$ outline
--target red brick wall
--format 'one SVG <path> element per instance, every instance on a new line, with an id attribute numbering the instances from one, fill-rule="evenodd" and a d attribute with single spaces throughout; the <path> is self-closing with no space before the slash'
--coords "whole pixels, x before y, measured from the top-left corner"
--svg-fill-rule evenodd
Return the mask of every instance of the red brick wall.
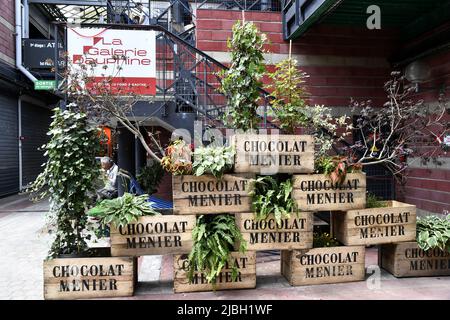
<path id="1" fill-rule="evenodd" d="M 345 27 L 325 26 L 316 26 L 309 31 L 301 38 L 292 43 L 292 54 L 299 55 L 306 58 L 306 63 L 299 62 L 301 69 L 309 74 L 308 87 L 313 103 L 335 106 L 348 106 L 350 97 L 363 100 L 372 99 L 376 104 L 385 102 L 382 86 L 389 76 L 390 70 L 386 57 L 395 49 L 395 33 L 389 30 L 368 30 Z M 205 10 L 199 9 L 197 13 L 197 48 L 207 52 L 227 52 L 226 40 L 231 36 L 231 29 L 234 23 L 242 18 L 242 13 L 222 10 Z M 270 12 L 246 12 L 245 19 L 254 22 L 268 37 L 270 44 L 266 45 L 266 49 L 275 54 L 288 55 L 290 43 L 283 41 L 282 32 L 281 14 Z M 370 59 L 383 63 L 383 67 L 373 63 Z M 269 65 L 267 70 L 272 71 L 274 66 Z"/>
<path id="2" fill-rule="evenodd" d="M 399 186 L 397 194 L 399 198 L 409 203 L 416 204 L 418 208 L 432 212 L 441 213 L 445 210 L 450 211 L 450 171 L 447 163 L 447 167 L 425 168 L 414 168 L 408 170 L 408 177 L 404 186 Z M 430 79 L 424 83 L 419 85 L 419 91 L 415 96 L 416 99 L 422 99 L 429 103 L 436 102 L 441 89 L 444 89 L 444 94 L 447 100 L 450 100 L 450 51 L 446 51 L 429 56 L 423 60 L 431 68 L 431 72 Z M 439 155 L 445 159 L 449 159 L 449 154 L 441 151 Z M 445 119 L 450 123 L 450 117 L 448 114 Z"/>
<path id="3" fill-rule="evenodd" d="M 13 60 L 15 57 L 15 40 L 14 31 L 10 30 L 1 20 L 0 23 L 0 52 Z M 14 0 L 0 0 L 0 16 L 10 24 L 10 25 L 15 26 Z M 5 62 L 12 63 L 9 59 Z M 5 60 L 0 57 L 0 60 Z"/>

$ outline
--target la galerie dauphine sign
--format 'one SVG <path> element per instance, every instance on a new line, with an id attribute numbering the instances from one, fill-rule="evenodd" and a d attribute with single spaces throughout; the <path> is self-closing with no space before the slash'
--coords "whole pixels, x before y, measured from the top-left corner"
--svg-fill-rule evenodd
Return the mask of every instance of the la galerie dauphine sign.
<path id="1" fill-rule="evenodd" d="M 156 36 L 154 31 L 138 30 L 122 30 L 91 28 L 76 28 L 68 28 L 67 34 L 68 54 L 75 70 L 82 65 L 95 65 L 91 74 L 93 82 L 99 82 L 107 77 L 112 77 L 112 86 L 111 90 L 114 92 L 120 88 L 120 93 L 130 93 L 142 95 L 156 95 Z"/>

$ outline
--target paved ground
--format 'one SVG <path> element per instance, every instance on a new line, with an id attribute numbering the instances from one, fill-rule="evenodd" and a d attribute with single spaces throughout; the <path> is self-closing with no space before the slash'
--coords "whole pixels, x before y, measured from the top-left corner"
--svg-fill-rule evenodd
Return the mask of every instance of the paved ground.
<path id="1" fill-rule="evenodd" d="M 377 248 L 371 248 L 367 250 L 366 261 L 367 270 L 366 281 L 343 284 L 291 287 L 288 283 L 280 274 L 279 254 L 275 252 L 259 252 L 257 259 L 257 289 L 198 293 L 176 294 L 172 293 L 172 256 L 148 256 L 141 258 L 139 265 L 139 284 L 134 297 L 127 299 L 153 299 L 157 300 L 180 299 L 337 299 L 450 299 L 450 277 L 437 277 L 397 279 L 377 267 Z M 43 299 L 43 289 L 42 262 L 46 255 L 49 243 L 49 238 L 44 231 L 44 218 L 48 203 L 31 204 L 23 195 L 0 199 L 0 299 Z"/>

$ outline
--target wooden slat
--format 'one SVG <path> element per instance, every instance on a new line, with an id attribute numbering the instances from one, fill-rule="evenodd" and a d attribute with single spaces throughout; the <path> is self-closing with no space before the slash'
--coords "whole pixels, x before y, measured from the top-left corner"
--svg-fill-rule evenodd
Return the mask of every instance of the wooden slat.
<path id="1" fill-rule="evenodd" d="M 245 241 L 246 241 L 248 250 L 284 250 L 312 248 L 313 240 L 313 214 L 310 212 L 299 212 L 298 214 L 292 213 L 290 219 L 283 219 L 283 224 L 280 228 L 276 223 L 275 219 L 272 215 L 264 221 L 256 221 L 253 213 L 244 213 L 236 214 L 236 221 Z"/>
<path id="2" fill-rule="evenodd" d="M 363 173 L 351 173 L 346 175 L 345 182 L 339 187 L 334 189 L 330 188 L 333 184 L 328 176 L 323 174 L 299 175 L 294 175 L 293 180 L 293 186 L 292 197 L 296 202 L 300 210 L 307 211 L 338 211 L 365 208 L 366 202 L 366 175 Z"/>
<path id="3" fill-rule="evenodd" d="M 211 175 L 198 176 L 189 175 L 173 176 L 173 194 L 174 214 L 184 215 L 185 214 L 213 214 L 228 213 L 247 212 L 251 210 L 251 198 L 248 193 L 251 187 L 251 182 L 254 177 L 254 174 L 242 174 L 238 175 L 232 174 L 225 174 L 220 181 Z"/>
<path id="4" fill-rule="evenodd" d="M 238 134 L 230 138 L 236 149 L 235 166 L 235 173 L 251 172 L 261 174 L 292 173 L 312 173 L 314 170 L 314 137 L 309 135 L 280 135 L 248 134 Z M 272 146 L 272 151 L 268 150 L 268 146 Z M 256 149 L 251 147 L 257 145 Z"/>
<path id="5" fill-rule="evenodd" d="M 118 229 L 111 227 L 111 256 L 133 256 L 188 253 L 192 248 L 192 231 L 196 223 L 196 215 L 179 216 L 169 215 L 152 216 L 140 217 L 137 222 L 131 224 L 122 229 L 123 236 Z M 136 242 L 136 248 L 133 247 Z"/>
<path id="6" fill-rule="evenodd" d="M 396 201 L 385 201 L 386 207 L 350 210 L 345 212 L 337 212 L 332 215 L 334 234 L 339 241 L 346 245 L 372 245 L 410 241 L 414 241 L 416 237 L 416 206 Z M 377 219 L 384 219 L 377 222 Z"/>
<path id="7" fill-rule="evenodd" d="M 292 286 L 334 283 L 361 281 L 365 279 L 365 247 L 361 246 L 343 246 L 341 247 L 332 247 L 297 250 L 282 252 L 281 259 L 282 269 L 282 273 Z M 308 260 L 309 255 L 313 261 Z M 347 258 L 349 254 L 350 259 Z"/>
<path id="8" fill-rule="evenodd" d="M 256 252 L 252 251 L 248 251 L 245 255 L 238 252 L 232 252 L 232 261 L 238 260 L 240 274 L 237 281 L 231 281 L 231 265 L 223 269 L 216 284 L 215 290 L 242 289 L 250 289 L 256 287 Z M 198 283 L 190 283 L 187 274 L 188 269 L 187 260 L 188 255 L 174 255 L 174 292 L 178 293 L 185 292 L 214 291 L 214 289 L 212 284 L 207 283 L 206 277 L 199 272 L 194 273 L 198 276 Z M 222 278 L 222 282 L 218 280 Z"/>
<path id="9" fill-rule="evenodd" d="M 108 257 L 104 258 L 78 258 L 56 259 L 44 261 L 44 299 L 78 299 L 132 296 L 134 291 L 135 275 L 134 258 L 128 257 Z M 89 288 L 83 286 L 83 281 L 89 282 Z M 69 292 L 60 283 L 68 284 Z M 114 273 L 108 273 L 111 267 Z M 67 270 L 67 273 L 62 273 L 62 270 Z M 99 272 L 103 269 L 103 273 Z"/>
<path id="10" fill-rule="evenodd" d="M 434 276 L 450 276 L 450 253 L 436 249 L 425 252 L 419 248 L 416 242 L 403 242 L 396 244 L 390 244 L 382 245 L 379 252 L 381 267 L 388 271 L 396 277 L 411 277 Z"/>

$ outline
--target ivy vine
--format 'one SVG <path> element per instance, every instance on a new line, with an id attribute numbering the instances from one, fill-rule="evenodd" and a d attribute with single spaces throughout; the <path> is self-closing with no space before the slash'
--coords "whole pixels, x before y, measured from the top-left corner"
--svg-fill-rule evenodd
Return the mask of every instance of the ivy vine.
<path id="1" fill-rule="evenodd" d="M 260 33 L 256 26 L 251 22 L 245 22 L 237 21 L 232 29 L 233 33 L 232 38 L 227 40 L 228 47 L 231 51 L 231 64 L 229 69 L 221 72 L 221 92 L 225 94 L 228 98 L 229 107 L 225 113 L 224 121 L 230 128 L 239 129 L 246 131 L 257 128 L 261 120 L 257 112 L 260 95 L 260 90 L 265 69 L 263 53 L 263 47 L 266 41 L 266 36 Z"/>
<path id="2" fill-rule="evenodd" d="M 47 160 L 44 164 L 44 169 L 26 191 L 32 194 L 32 199 L 38 201 L 48 196 L 50 200 L 50 209 L 48 223 L 51 231 L 55 236 L 49 252 L 49 258 L 53 258 L 63 254 L 83 254 L 87 249 L 84 232 L 87 220 L 85 213 L 86 208 L 90 200 L 89 193 L 95 191 L 94 181 L 100 174 L 99 164 L 95 161 L 95 156 L 100 146 L 99 129 L 89 123 L 86 114 L 73 112 L 69 110 L 62 111 L 56 107 L 49 130 L 50 141 L 43 146 Z"/>

